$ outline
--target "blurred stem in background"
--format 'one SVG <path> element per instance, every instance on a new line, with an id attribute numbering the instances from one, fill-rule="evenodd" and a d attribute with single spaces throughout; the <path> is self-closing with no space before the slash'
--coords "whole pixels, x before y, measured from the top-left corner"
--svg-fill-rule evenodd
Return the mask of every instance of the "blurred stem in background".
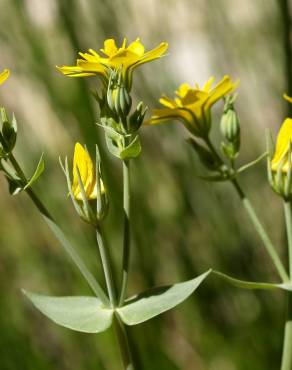
<path id="1" fill-rule="evenodd" d="M 292 370 L 292 293 L 287 291 L 287 309 L 285 326 L 284 337 L 283 349 L 281 370 Z M 288 244 L 289 259 L 289 263 L 290 283 L 292 276 L 292 216 L 291 201 L 284 201 L 284 209 L 286 225 Z"/>
<path id="2" fill-rule="evenodd" d="M 279 4 L 281 13 L 283 30 L 283 44 L 285 60 L 284 59 L 285 65 L 285 78 L 287 82 L 287 95 L 292 96 L 292 53 L 291 42 L 290 38 L 291 30 L 291 22 L 290 11 L 289 0 L 279 0 Z M 286 103 L 288 116 L 292 116 L 292 106 L 290 103 Z"/>

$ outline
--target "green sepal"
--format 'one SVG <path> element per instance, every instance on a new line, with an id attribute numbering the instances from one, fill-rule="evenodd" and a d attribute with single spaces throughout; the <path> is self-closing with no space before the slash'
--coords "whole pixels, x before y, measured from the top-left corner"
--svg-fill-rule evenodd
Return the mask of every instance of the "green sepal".
<path id="1" fill-rule="evenodd" d="M 146 321 L 156 316 L 177 306 L 189 297 L 207 277 L 212 272 L 209 269 L 208 271 L 191 280 L 169 286 L 152 289 L 133 297 L 126 301 L 124 306 L 116 309 L 116 311 L 124 323 L 128 325 L 136 325 Z"/>
<path id="2" fill-rule="evenodd" d="M 23 190 L 25 190 L 31 187 L 38 179 L 42 174 L 44 171 L 45 167 L 45 163 L 43 158 L 44 154 L 43 152 L 42 154 L 39 161 L 35 171 L 34 173 L 28 182 L 24 187 Z"/>
<path id="3" fill-rule="evenodd" d="M 22 290 L 22 291 L 38 310 L 54 322 L 59 325 L 75 331 L 87 333 L 98 333 L 103 332 L 109 328 L 112 324 L 113 314 L 114 310 L 109 307 L 104 306 L 102 302 L 98 298 L 92 297 L 55 297 L 36 294 Z"/>

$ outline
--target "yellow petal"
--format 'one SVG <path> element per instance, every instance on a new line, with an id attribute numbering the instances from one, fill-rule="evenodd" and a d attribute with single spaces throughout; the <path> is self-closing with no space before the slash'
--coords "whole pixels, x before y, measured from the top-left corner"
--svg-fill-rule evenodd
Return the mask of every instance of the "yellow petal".
<path id="1" fill-rule="evenodd" d="M 127 48 L 127 49 L 136 54 L 140 56 L 143 56 L 144 54 L 144 49 L 145 51 L 143 44 L 142 45 L 139 38 L 137 38 L 136 41 L 132 42 Z"/>
<path id="2" fill-rule="evenodd" d="M 75 146 L 73 164 L 73 179 L 72 190 L 73 194 L 76 199 L 82 200 L 81 190 L 79 186 L 78 178 L 77 169 L 78 168 L 87 199 L 92 199 L 96 198 L 96 191 L 94 195 L 94 190 L 96 183 L 96 179 L 94 166 L 92 161 L 86 149 L 80 144 L 76 142 Z"/>
<path id="3" fill-rule="evenodd" d="M 104 41 L 104 48 L 102 49 L 100 49 L 103 53 L 109 57 L 113 56 L 118 50 L 114 39 L 108 39 Z"/>
<path id="4" fill-rule="evenodd" d="M 292 103 L 292 97 L 290 97 L 286 94 L 283 94 L 283 98 L 289 102 L 290 103 Z"/>
<path id="5" fill-rule="evenodd" d="M 239 79 L 235 82 L 232 81 L 229 76 L 224 76 L 220 82 L 210 91 L 208 100 L 206 104 L 206 109 L 210 108 L 210 107 L 228 93 L 229 93 L 239 86 Z"/>
<path id="6" fill-rule="evenodd" d="M 281 127 L 277 138 L 276 147 L 275 153 L 271 163 L 272 167 L 272 170 L 276 171 L 281 162 L 284 157 L 288 152 L 289 146 L 289 144 L 292 140 L 292 119 L 290 118 L 286 118 Z M 285 171 L 285 168 L 282 169 Z M 286 170 L 287 172 L 287 167 Z"/>
<path id="7" fill-rule="evenodd" d="M 186 94 L 191 88 L 189 84 L 187 83 L 182 83 L 176 91 L 175 93 L 179 96 L 182 97 L 184 97 Z"/>
<path id="8" fill-rule="evenodd" d="M 175 108 L 177 107 L 177 103 L 173 100 L 169 98 L 166 96 L 162 96 L 159 100 L 160 103 L 166 107 L 171 108 Z"/>
<path id="9" fill-rule="evenodd" d="M 0 85 L 5 82 L 8 77 L 9 77 L 10 73 L 11 72 L 7 69 L 4 69 L 6 70 L 2 70 L 4 71 L 0 73 Z"/>
<path id="10" fill-rule="evenodd" d="M 164 42 L 162 42 L 159 46 L 145 53 L 144 56 L 133 66 L 135 67 L 142 64 L 146 63 L 159 58 L 164 54 L 168 47 L 168 43 Z"/>
<path id="11" fill-rule="evenodd" d="M 215 80 L 215 77 L 213 76 L 211 77 L 210 77 L 206 83 L 205 83 L 203 87 L 203 91 L 208 92 L 210 92 L 208 91 L 212 88 L 211 87 Z"/>

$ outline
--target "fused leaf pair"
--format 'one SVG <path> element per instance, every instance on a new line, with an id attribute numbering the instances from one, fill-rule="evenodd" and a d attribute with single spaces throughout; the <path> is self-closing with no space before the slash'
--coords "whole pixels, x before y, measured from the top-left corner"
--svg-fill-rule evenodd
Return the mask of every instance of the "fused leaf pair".
<path id="1" fill-rule="evenodd" d="M 73 330 L 89 333 L 96 333 L 104 331 L 111 326 L 114 315 L 118 315 L 123 322 L 128 325 L 137 325 L 173 308 L 181 303 L 191 295 L 205 279 L 210 274 L 210 270 L 195 278 L 185 282 L 159 288 L 155 288 L 133 297 L 126 301 L 123 307 L 112 308 L 103 304 L 99 298 L 89 297 L 54 297 L 44 296 L 24 291 L 25 294 L 40 311 L 54 322 L 60 325 Z"/>
<path id="2" fill-rule="evenodd" d="M 211 273 L 216 276 L 239 288 L 246 289 L 279 290 L 292 291 L 292 285 L 287 283 L 278 284 L 254 282 L 239 280 L 217 271 L 208 270 L 208 271 L 193 279 L 185 282 L 159 288 L 155 288 L 128 299 L 123 307 L 111 308 L 110 305 L 105 305 L 99 298 L 91 297 L 55 297 L 45 296 L 23 291 L 33 304 L 38 309 L 47 317 L 59 325 L 77 331 L 89 333 L 94 333 L 103 332 L 111 326 L 114 315 L 118 315 L 121 320 L 128 325 L 136 325 L 144 322 L 177 306 L 189 297 Z"/>

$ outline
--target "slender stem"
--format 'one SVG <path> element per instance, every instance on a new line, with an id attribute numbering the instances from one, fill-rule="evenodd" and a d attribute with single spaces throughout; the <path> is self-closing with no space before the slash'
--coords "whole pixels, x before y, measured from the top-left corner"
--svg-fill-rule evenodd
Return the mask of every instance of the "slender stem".
<path id="1" fill-rule="evenodd" d="M 243 191 L 239 184 L 235 179 L 231 181 L 235 188 L 242 202 L 245 209 L 261 239 L 262 239 L 264 245 L 276 268 L 278 273 L 283 281 L 285 282 L 289 281 L 289 277 L 285 269 L 283 264 L 280 259 L 272 242 L 265 230 L 258 217 L 251 203 Z"/>
<path id="2" fill-rule="evenodd" d="M 115 289 L 112 271 L 110 261 L 108 250 L 105 245 L 104 239 L 101 228 L 97 226 L 96 231 L 96 237 L 99 250 L 102 264 L 108 292 L 112 308 L 116 306 L 116 298 Z"/>
<path id="3" fill-rule="evenodd" d="M 102 233 L 101 228 L 96 228 L 96 236 L 101 258 L 104 273 L 107 287 L 112 307 L 115 308 L 116 306 L 116 298 L 114 282 L 112 273 L 110 260 L 108 250 L 104 242 L 104 238 Z M 117 314 L 115 314 L 114 319 L 114 325 L 119 344 L 123 364 L 125 370 L 134 370 L 134 366 L 132 358 L 131 350 L 126 329 L 123 323 Z"/>
<path id="4" fill-rule="evenodd" d="M 292 293 L 287 291 L 287 304 L 286 319 L 284 333 L 283 348 L 282 359 L 281 370 L 292 370 Z M 289 265 L 290 277 L 290 282 L 292 275 L 292 215 L 291 202 L 284 202 L 284 210 L 286 225 L 288 244 Z"/>
<path id="5" fill-rule="evenodd" d="M 130 163 L 128 159 L 123 162 L 123 200 L 124 222 L 124 229 L 123 252 L 123 262 L 122 281 L 119 302 L 119 306 L 123 305 L 125 298 L 128 280 L 129 267 L 130 257 Z"/>
<path id="6" fill-rule="evenodd" d="M 130 343 L 129 345 L 128 335 L 124 324 L 121 320 L 118 315 L 114 315 L 114 323 L 115 329 L 119 344 L 122 360 L 124 367 L 125 370 L 134 370 L 134 366 L 132 357 L 131 352 Z"/>
<path id="7" fill-rule="evenodd" d="M 277 252 L 272 242 L 260 221 L 250 201 L 247 197 L 243 190 L 236 179 L 232 179 L 231 182 L 236 190 L 255 228 L 263 242 L 265 247 L 275 266 L 279 275 L 284 282 L 289 281 L 289 277 L 286 271 L 282 262 L 279 257 Z M 206 137 L 205 141 L 211 151 L 217 159 L 220 165 L 224 163 L 223 161 L 217 152 L 209 138 L 210 137 Z"/>
<path id="8" fill-rule="evenodd" d="M 289 266 L 290 282 L 292 278 L 292 213 L 291 202 L 287 201 L 284 201 L 284 210 L 286 226 L 288 243 L 288 252 Z"/>

